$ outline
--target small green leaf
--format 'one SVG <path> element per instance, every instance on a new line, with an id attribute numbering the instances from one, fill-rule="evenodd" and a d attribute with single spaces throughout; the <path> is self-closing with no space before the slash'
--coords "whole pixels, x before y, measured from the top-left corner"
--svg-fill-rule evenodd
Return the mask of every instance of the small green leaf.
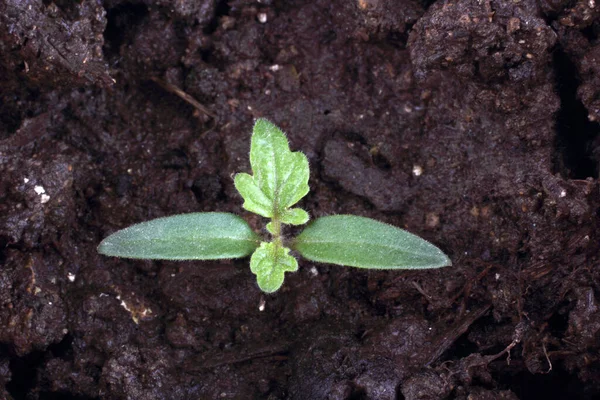
<path id="1" fill-rule="evenodd" d="M 275 226 L 276 225 L 272 222 L 268 222 L 266 226 L 266 230 L 270 233 L 274 235 L 276 235 Z"/>
<path id="2" fill-rule="evenodd" d="M 289 208 L 297 202 L 308 193 L 309 166 L 306 156 L 300 152 L 291 152 L 287 139 L 282 131 L 266 119 L 258 119 L 255 124 L 251 141 L 250 162 L 254 176 L 242 173 L 235 176 L 234 184 L 244 199 L 243 208 L 268 218 L 281 218 L 282 223 L 293 224 L 304 224 L 307 220 L 308 214 Z"/>
<path id="3" fill-rule="evenodd" d="M 232 213 L 190 213 L 155 219 L 137 224 L 116 232 L 104 239 L 98 247 L 98 251 L 105 255 L 129 258 L 144 259 L 182 260 L 205 259 L 222 259 L 243 257 L 249 255 L 258 247 L 260 239 L 243 219 Z"/>
<path id="4" fill-rule="evenodd" d="M 284 211 L 281 216 L 281 222 L 286 224 L 297 225 L 301 225 L 307 223 L 309 219 L 309 215 L 305 210 L 298 208 L 289 209 Z"/>
<path id="5" fill-rule="evenodd" d="M 299 252 L 302 256 L 310 260 L 354 267 L 378 269 L 416 269 L 437 268 L 451 265 L 450 259 L 439 249 L 425 240 L 394 226 L 368 218 L 350 215 L 336 215 L 316 219 L 296 238 L 293 248 Z"/>
<path id="6" fill-rule="evenodd" d="M 273 213 L 273 201 L 269 198 L 266 195 L 256 183 L 254 178 L 250 175 L 245 173 L 237 173 L 234 179 L 234 185 L 245 201 L 244 202 L 243 207 L 247 210 L 266 217 L 271 217 Z"/>
<path id="7" fill-rule="evenodd" d="M 277 291 L 282 286 L 284 279 L 284 273 L 287 271 L 292 272 L 298 270 L 298 264 L 296 259 L 289 254 L 290 249 L 284 247 L 278 246 L 274 242 L 269 243 L 263 242 L 260 246 L 254 253 L 251 258 L 250 267 L 252 272 L 257 276 L 257 280 L 259 287 L 263 292 L 270 293 Z"/>

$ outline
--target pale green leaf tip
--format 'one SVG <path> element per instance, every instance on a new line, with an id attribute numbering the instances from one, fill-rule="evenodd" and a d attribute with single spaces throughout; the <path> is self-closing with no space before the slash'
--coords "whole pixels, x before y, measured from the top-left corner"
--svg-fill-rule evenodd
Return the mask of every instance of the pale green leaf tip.
<path id="1" fill-rule="evenodd" d="M 277 126 L 267 119 L 262 117 L 256 119 L 254 125 L 254 129 L 261 128 L 264 126 L 266 128 L 276 127 Z"/>
<path id="2" fill-rule="evenodd" d="M 102 241 L 97 248 L 98 253 L 106 256 L 117 257 L 126 257 L 127 253 L 127 249 L 122 246 L 119 241 L 115 239 L 114 235 L 110 235 L 103 240 Z"/>
<path id="3" fill-rule="evenodd" d="M 440 251 L 443 256 L 443 265 L 439 266 L 442 267 L 448 267 L 452 266 L 452 262 L 450 258 L 444 253 Z"/>
<path id="4" fill-rule="evenodd" d="M 102 255 L 111 256 L 111 246 L 112 248 L 110 241 L 107 241 L 108 238 L 103 239 L 97 248 L 97 252 Z"/>
<path id="5" fill-rule="evenodd" d="M 432 250 L 430 255 L 436 258 L 438 262 L 431 265 L 429 268 L 434 269 L 452 266 L 452 262 L 450 258 L 440 249 L 428 241 L 419 237 L 422 240 L 430 245 L 435 250 Z"/>

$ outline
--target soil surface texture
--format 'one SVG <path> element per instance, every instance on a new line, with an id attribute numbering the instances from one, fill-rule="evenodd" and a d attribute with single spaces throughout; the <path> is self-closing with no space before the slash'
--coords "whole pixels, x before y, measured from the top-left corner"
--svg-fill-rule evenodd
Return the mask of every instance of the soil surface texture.
<path id="1" fill-rule="evenodd" d="M 0 400 L 78 399 L 176 400 L 181 399 L 401 400 L 456 399 L 468 400 L 599 399 L 600 391 L 600 0 L 0 0 Z M 216 211 L 239 213 L 265 237 L 265 220 L 243 210 L 231 175 L 249 171 L 248 151 L 253 120 L 268 118 L 287 132 L 292 150 L 305 152 L 311 164 L 311 192 L 300 204 L 313 218 L 340 213 L 363 215 L 402 227 L 434 243 L 452 258 L 453 267 L 424 271 L 371 271 L 300 261 L 300 271 L 286 276 L 283 288 L 269 296 L 260 291 L 246 259 L 202 262 L 157 262 L 116 259 L 98 255 L 95 248 L 105 236 L 139 221 L 185 212 Z"/>

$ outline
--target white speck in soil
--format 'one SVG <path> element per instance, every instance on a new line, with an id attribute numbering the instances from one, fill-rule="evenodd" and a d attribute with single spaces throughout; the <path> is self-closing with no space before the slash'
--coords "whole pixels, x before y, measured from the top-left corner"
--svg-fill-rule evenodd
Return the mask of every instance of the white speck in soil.
<path id="1" fill-rule="evenodd" d="M 423 168 L 422 167 L 418 165 L 414 165 L 412 171 L 413 175 L 419 177 L 417 176 L 421 176 L 423 172 Z"/>
<path id="2" fill-rule="evenodd" d="M 257 16 L 259 22 L 264 24 L 265 23 L 267 22 L 267 14 L 265 13 L 259 13 Z"/>

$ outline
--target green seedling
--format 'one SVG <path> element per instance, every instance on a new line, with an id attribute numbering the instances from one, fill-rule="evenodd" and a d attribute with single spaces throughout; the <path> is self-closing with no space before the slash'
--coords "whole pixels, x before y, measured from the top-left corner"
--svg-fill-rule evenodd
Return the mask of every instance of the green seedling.
<path id="1" fill-rule="evenodd" d="M 201 260 L 238 258 L 251 255 L 250 266 L 262 291 L 272 294 L 282 286 L 285 272 L 297 271 L 298 263 L 291 250 L 312 261 L 371 269 L 424 269 L 451 266 L 451 261 L 442 251 L 427 241 L 394 226 L 368 218 L 351 215 L 335 215 L 318 218 L 307 226 L 296 238 L 288 242 L 282 233 L 284 225 L 302 225 L 308 223 L 309 215 L 304 209 L 292 207 L 309 192 L 309 164 L 306 156 L 300 152 L 291 152 L 285 134 L 267 119 L 257 119 L 251 139 L 250 162 L 253 174 L 239 173 L 234 177 L 234 185 L 244 199 L 243 208 L 271 220 L 266 226 L 271 241 L 265 241 L 250 228 L 246 221 L 234 214 L 213 212 L 184 214 L 161 218 L 137 224 L 116 232 L 102 241 L 98 249 L 101 254 L 126 258 L 176 260 Z"/>

